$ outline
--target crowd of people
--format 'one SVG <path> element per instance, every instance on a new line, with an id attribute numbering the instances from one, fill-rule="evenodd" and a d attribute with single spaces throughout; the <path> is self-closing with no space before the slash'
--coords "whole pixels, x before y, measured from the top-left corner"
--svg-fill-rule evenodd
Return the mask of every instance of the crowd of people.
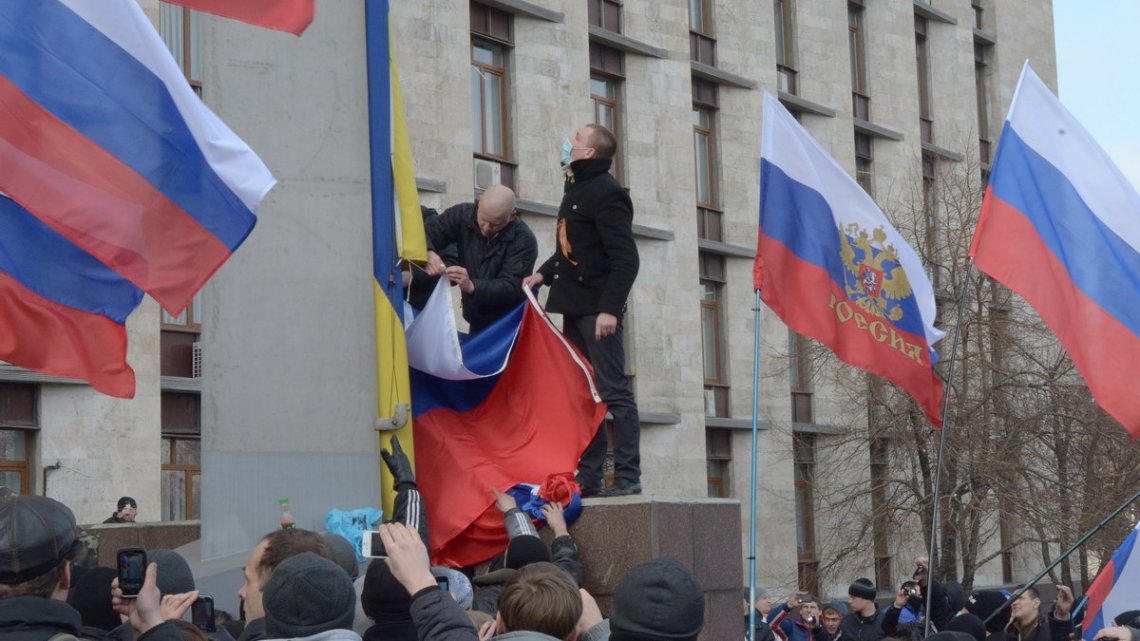
<path id="1" fill-rule="evenodd" d="M 148 550 L 145 578 L 136 597 L 124 594 L 118 570 L 78 562 L 81 532 L 70 509 L 49 497 L 0 494 L 0 641 L 259 641 L 263 639 L 305 639 L 313 641 L 457 641 L 498 639 L 584 641 L 627 640 L 696 641 L 703 627 L 705 612 L 704 590 L 689 569 L 673 559 L 655 559 L 637 566 L 623 577 L 613 595 L 610 618 L 604 618 L 595 599 L 583 587 L 583 566 L 559 503 L 549 503 L 542 509 L 554 537 L 549 547 L 509 494 L 495 492 L 509 540 L 504 553 L 491 564 L 491 571 L 471 579 L 455 569 L 429 565 L 428 526 L 409 460 L 393 436 L 390 451 L 381 452 L 398 489 L 392 521 L 377 526 L 385 557 L 373 559 L 361 575 L 354 547 L 342 536 L 294 528 L 272 530 L 255 546 L 243 568 L 243 583 L 236 588 L 242 609 L 237 617 L 217 611 L 213 625 L 196 626 L 184 620 L 199 597 L 188 562 L 172 550 Z"/>
<path id="2" fill-rule="evenodd" d="M 1074 641 L 1080 637 L 1079 617 L 1074 617 L 1074 594 L 1069 586 L 1055 585 L 1057 593 L 1050 612 L 1043 615 L 1041 594 L 1035 586 L 1022 586 L 1012 593 L 1004 590 L 979 590 L 967 596 L 961 585 L 955 582 L 942 583 L 930 577 L 928 558 L 918 557 L 913 578 L 901 583 L 892 601 L 881 606 L 877 603 L 878 589 L 870 579 L 860 578 L 849 584 L 847 600 L 824 601 L 811 594 L 796 592 L 783 603 L 773 605 L 771 595 L 762 586 L 753 591 L 745 587 L 742 601 L 746 626 L 753 625 L 751 641 L 921 641 Z M 1140 609 L 1119 614 L 1112 626 L 1099 630 L 1094 639 L 1112 641 L 1140 641 Z M 750 607 L 750 594 L 756 595 Z"/>

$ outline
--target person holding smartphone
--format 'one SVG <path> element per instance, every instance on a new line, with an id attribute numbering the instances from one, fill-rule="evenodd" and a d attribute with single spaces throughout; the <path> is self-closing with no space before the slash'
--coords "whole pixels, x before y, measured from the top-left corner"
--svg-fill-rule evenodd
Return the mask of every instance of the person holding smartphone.
<path id="1" fill-rule="evenodd" d="M 71 510 L 58 501 L 42 496 L 17 496 L 5 487 L 0 492 L 0 625 L 0 640 L 47 641 L 59 635 L 78 636 L 81 632 L 81 616 L 66 601 L 72 582 L 72 561 L 80 532 Z M 151 564 L 146 571 L 137 597 L 126 599 L 113 581 L 112 604 L 118 613 L 127 616 L 135 632 L 136 641 L 182 641 L 180 633 L 163 616 L 155 566 Z"/>
<path id="2" fill-rule="evenodd" d="M 831 641 L 831 636 L 821 625 L 821 607 L 818 597 L 804 592 L 797 592 L 784 603 L 773 610 L 770 616 L 770 626 L 777 635 L 788 641 Z M 792 615 L 798 608 L 798 615 Z"/>

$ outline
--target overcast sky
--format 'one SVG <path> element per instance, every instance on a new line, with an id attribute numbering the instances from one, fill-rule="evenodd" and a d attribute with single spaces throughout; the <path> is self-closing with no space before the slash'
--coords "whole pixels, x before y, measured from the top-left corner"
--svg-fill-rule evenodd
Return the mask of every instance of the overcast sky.
<path id="1" fill-rule="evenodd" d="M 1059 92 L 1060 99 L 1117 163 L 1128 178 L 1140 191 L 1140 0 L 1054 0 L 1054 10 Z"/>

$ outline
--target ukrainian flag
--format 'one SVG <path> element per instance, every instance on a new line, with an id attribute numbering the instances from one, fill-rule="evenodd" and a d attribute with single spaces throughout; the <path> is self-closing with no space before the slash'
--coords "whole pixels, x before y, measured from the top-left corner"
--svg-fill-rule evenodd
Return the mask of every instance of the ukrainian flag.
<path id="1" fill-rule="evenodd" d="M 388 0 L 365 0 L 370 141 L 377 368 L 378 416 L 381 423 L 410 408 L 409 372 L 402 316 L 401 267 L 410 262 L 425 263 L 427 249 L 415 182 L 415 176 L 399 87 Z M 406 413 L 407 421 L 396 432 L 405 452 L 414 457 L 410 413 Z M 384 512 L 390 513 L 394 496 L 392 483 L 385 466 L 381 465 Z M 387 447 L 385 434 L 381 434 L 381 445 Z"/>

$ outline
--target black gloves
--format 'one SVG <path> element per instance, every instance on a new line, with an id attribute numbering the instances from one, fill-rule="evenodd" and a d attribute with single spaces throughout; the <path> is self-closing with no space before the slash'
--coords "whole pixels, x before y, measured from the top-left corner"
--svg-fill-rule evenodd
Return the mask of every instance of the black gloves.
<path id="1" fill-rule="evenodd" d="M 391 436 L 391 454 L 387 450 L 381 449 L 381 455 L 392 475 L 394 480 L 394 485 L 398 487 L 402 484 L 410 484 L 415 485 L 415 475 L 410 461 L 402 449 L 396 435 Z"/>

